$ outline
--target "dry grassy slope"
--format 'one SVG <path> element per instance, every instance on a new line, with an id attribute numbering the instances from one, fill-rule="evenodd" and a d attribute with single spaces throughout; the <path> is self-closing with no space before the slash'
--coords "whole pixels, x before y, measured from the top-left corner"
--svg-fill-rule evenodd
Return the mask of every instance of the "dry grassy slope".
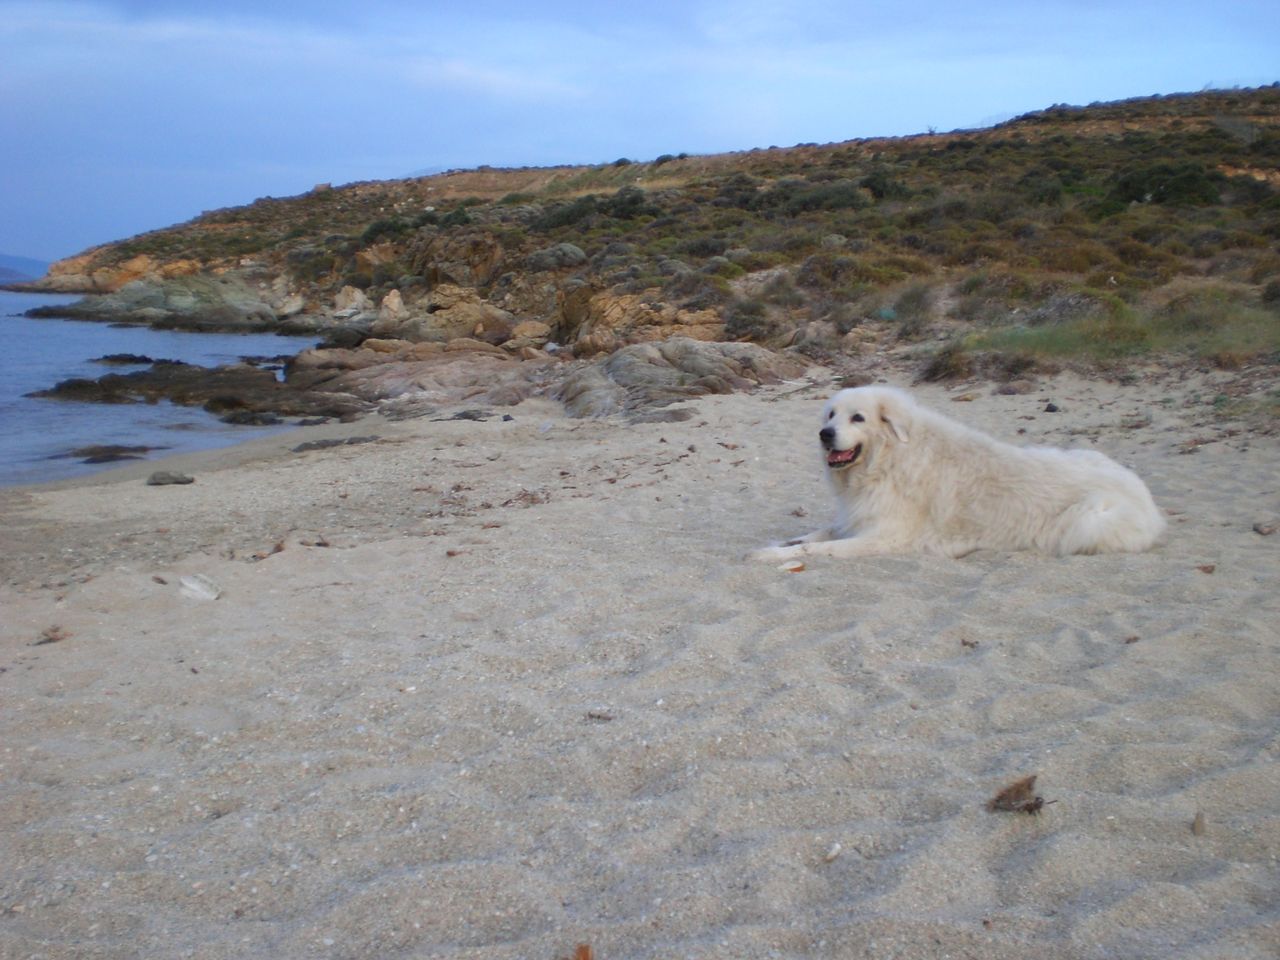
<path id="1" fill-rule="evenodd" d="M 636 294 L 682 308 L 719 311 L 731 336 L 778 344 L 816 333 L 834 344 L 871 320 L 889 321 L 907 339 L 949 329 L 972 332 L 1014 324 L 1037 326 L 1032 343 L 1003 343 L 1005 348 L 1072 352 L 1086 340 L 1097 353 L 1198 344 L 1204 353 L 1240 360 L 1280 354 L 1280 88 L 1276 86 L 1147 98 L 1081 107 L 1055 106 L 985 130 L 861 140 L 589 166 L 455 171 L 431 177 L 358 183 L 211 212 L 183 224 L 94 249 L 56 266 L 54 272 L 108 290 L 137 277 L 161 277 L 253 265 L 255 282 L 274 276 L 320 311 L 343 285 L 363 287 L 375 302 L 393 288 L 422 291 L 462 264 L 463 281 L 520 313 L 546 297 L 548 274 L 535 274 L 529 254 L 570 242 L 591 258 L 573 273 L 593 288 Z"/>
<path id="2" fill-rule="evenodd" d="M 484 167 L 420 178 L 355 183 L 289 198 L 262 198 L 246 206 L 206 212 L 192 221 L 86 251 L 89 266 L 106 265 L 145 252 L 162 263 L 201 251 L 203 237 L 271 227 L 283 246 L 337 232 L 359 231 L 378 218 L 468 200 L 495 201 L 513 194 L 528 194 L 545 201 L 639 185 L 647 190 L 681 188 L 698 181 L 741 173 L 766 177 L 803 176 L 838 152 L 893 163 L 904 154 L 943 150 L 957 141 L 984 143 L 1015 138 L 1034 141 L 1057 137 L 1088 141 L 1139 133 L 1156 134 L 1213 129 L 1227 120 L 1240 129 L 1275 129 L 1280 122 L 1280 89 L 1273 87 L 1258 90 L 1217 92 L 1136 99 L 1081 108 L 1052 107 L 988 129 L 898 138 L 872 138 L 832 144 L 759 149 L 717 155 L 682 157 L 663 163 L 507 169 Z M 1262 177 L 1274 177 L 1277 169 L 1271 164 L 1255 171 Z M 213 266 L 219 258 L 209 255 L 204 264 Z M 271 254 L 265 248 L 254 255 Z"/>

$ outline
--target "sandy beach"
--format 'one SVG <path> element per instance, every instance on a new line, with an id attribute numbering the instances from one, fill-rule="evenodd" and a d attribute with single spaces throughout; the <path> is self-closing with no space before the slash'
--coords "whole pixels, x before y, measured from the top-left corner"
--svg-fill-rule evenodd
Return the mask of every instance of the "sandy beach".
<path id="1" fill-rule="evenodd" d="M 813 438 L 832 372 L 814 367 L 805 378 L 747 393 L 697 398 L 685 422 L 568 419 L 550 399 L 529 400 L 482 420 L 368 418 L 59 485 L 0 491 L 0 958 L 114 958 L 668 958 L 1276 958 L 1280 944 L 1280 536 L 1255 532 L 1280 517 L 1280 439 L 1216 416 L 1212 403 L 1228 373 L 1149 370 L 1125 384 L 1059 373 L 1014 396 L 983 382 L 918 386 L 888 367 L 878 374 L 947 414 L 1009 441 L 1092 446 L 1137 470 L 1171 520 L 1167 537 L 1148 554 L 1059 558 L 983 551 L 958 560 L 914 556 L 810 561 L 800 573 L 746 559 L 751 549 L 814 529 L 830 512 Z M 987 810 L 996 791 L 1032 773 L 1046 805 L 1035 815 Z M 144 478 L 160 466 L 195 476 L 191 485 L 148 487 Z M 327 436 L 365 441 L 296 453 L 296 443 Z"/>

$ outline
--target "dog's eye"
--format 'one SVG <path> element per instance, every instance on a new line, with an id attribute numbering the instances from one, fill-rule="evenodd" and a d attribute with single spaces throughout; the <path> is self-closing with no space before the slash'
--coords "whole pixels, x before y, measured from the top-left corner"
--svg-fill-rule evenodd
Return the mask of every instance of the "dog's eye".
<path id="1" fill-rule="evenodd" d="M 864 416 L 860 413 L 854 413 L 851 418 L 851 422 L 859 423 L 865 421 Z"/>

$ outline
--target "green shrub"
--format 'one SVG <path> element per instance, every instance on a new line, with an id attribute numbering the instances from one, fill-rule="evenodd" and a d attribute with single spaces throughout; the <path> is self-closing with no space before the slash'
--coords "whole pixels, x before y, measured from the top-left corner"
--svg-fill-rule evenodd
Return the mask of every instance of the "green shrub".
<path id="1" fill-rule="evenodd" d="M 533 223 L 534 230 L 547 231 L 577 224 L 596 213 L 599 205 L 595 195 L 585 195 L 570 202 L 557 204 L 549 209 Z"/>
<path id="2" fill-rule="evenodd" d="M 818 185 L 797 190 L 785 199 L 782 205 L 785 212 L 791 216 L 812 211 L 828 211 L 848 209 L 858 209 L 869 205 L 864 191 L 857 184 L 847 180 L 841 180 L 828 184 Z"/>
<path id="3" fill-rule="evenodd" d="M 865 176 L 859 184 L 871 193 L 876 200 L 902 199 L 910 197 L 910 191 L 905 184 L 891 175 L 887 170 L 880 168 Z"/>
<path id="4" fill-rule="evenodd" d="M 363 245 L 368 246 L 382 241 L 398 239 L 410 231 L 412 226 L 406 221 L 398 218 L 377 220 L 370 224 L 362 233 L 360 239 Z"/>
<path id="5" fill-rule="evenodd" d="M 618 219 L 633 219 L 639 216 L 657 214 L 658 210 L 647 202 L 645 191 L 635 186 L 629 185 L 620 189 L 610 197 L 598 203 L 598 210 L 606 216 Z"/>
<path id="6" fill-rule="evenodd" d="M 1110 198 L 1123 204 L 1134 203 L 1151 203 L 1187 206 L 1209 205 L 1219 202 L 1219 185 L 1224 178 L 1219 174 L 1212 175 L 1201 165 L 1193 163 L 1158 163 L 1150 166 L 1135 168 L 1119 173 L 1113 183 Z"/>
<path id="7" fill-rule="evenodd" d="M 804 296 L 796 287 L 790 276 L 786 274 L 779 274 L 769 280 L 764 287 L 761 294 L 763 300 L 768 303 L 784 307 L 798 307 L 804 303 Z"/>
<path id="8" fill-rule="evenodd" d="M 717 237 L 697 236 L 683 240 L 678 243 L 676 249 L 680 252 L 691 256 L 704 258 L 723 255 L 729 247 L 728 243 L 724 238 Z"/>
<path id="9" fill-rule="evenodd" d="M 779 333 L 779 326 L 775 320 L 771 319 L 764 303 L 758 300 L 736 299 L 729 303 L 723 312 L 726 328 L 726 338 L 733 340 L 765 341 Z"/>
<path id="10" fill-rule="evenodd" d="M 466 208 L 466 205 L 460 205 L 440 219 L 440 225 L 446 227 L 454 227 L 467 225 L 472 223 L 472 219 Z"/>
<path id="11" fill-rule="evenodd" d="M 918 379 L 925 382 L 944 382 L 967 378 L 973 374 L 974 368 L 973 357 L 960 341 L 951 341 L 928 357 L 918 375 Z"/>
<path id="12" fill-rule="evenodd" d="M 898 295 L 892 306 L 899 324 L 898 336 L 905 339 L 913 339 L 922 335 L 927 326 L 933 301 L 932 293 L 928 285 L 917 283 L 909 286 Z"/>

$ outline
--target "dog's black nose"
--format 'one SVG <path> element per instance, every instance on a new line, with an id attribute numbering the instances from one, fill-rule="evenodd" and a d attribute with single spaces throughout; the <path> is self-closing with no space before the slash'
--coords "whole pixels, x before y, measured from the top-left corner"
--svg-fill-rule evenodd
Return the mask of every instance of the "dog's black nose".
<path id="1" fill-rule="evenodd" d="M 819 433 L 820 442 L 826 447 L 830 447 L 833 443 L 835 438 L 835 427 L 828 426 L 821 429 Z"/>

